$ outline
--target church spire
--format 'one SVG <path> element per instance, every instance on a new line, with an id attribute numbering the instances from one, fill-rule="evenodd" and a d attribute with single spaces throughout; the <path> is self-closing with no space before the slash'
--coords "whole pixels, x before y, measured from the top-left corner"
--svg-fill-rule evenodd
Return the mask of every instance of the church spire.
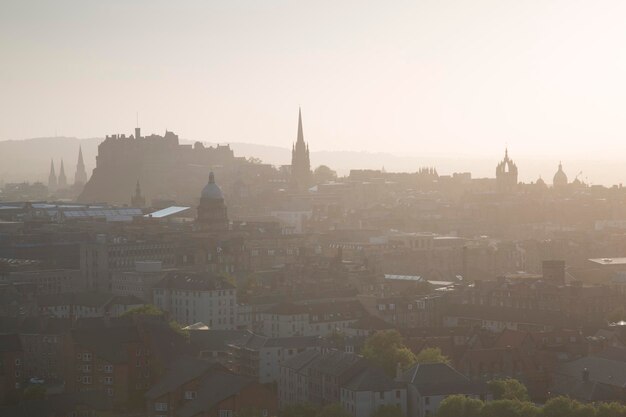
<path id="1" fill-rule="evenodd" d="M 300 144 L 304 144 L 304 139 L 302 123 L 301 109 L 299 106 L 298 125 L 297 140 L 296 145 Z"/>
<path id="2" fill-rule="evenodd" d="M 65 174 L 64 167 L 63 159 L 61 159 L 61 162 L 59 174 L 57 184 L 59 189 L 63 189 L 67 187 L 67 179 Z"/>
<path id="3" fill-rule="evenodd" d="M 80 145 L 79 147 L 79 152 L 76 170 L 74 183 L 77 184 L 85 184 L 87 181 L 87 176 L 84 163 L 82 151 L 82 147 Z"/>
<path id="4" fill-rule="evenodd" d="M 48 188 L 51 192 L 56 190 L 57 186 L 57 179 L 55 171 L 54 164 L 53 160 L 51 159 L 50 171 L 48 181 Z"/>

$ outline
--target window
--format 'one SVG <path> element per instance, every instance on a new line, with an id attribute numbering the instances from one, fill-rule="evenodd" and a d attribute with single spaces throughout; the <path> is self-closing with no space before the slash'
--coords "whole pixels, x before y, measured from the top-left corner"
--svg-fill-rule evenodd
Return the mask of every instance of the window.
<path id="1" fill-rule="evenodd" d="M 430 403 L 430 397 L 424 397 L 424 403 L 425 405 L 429 405 Z"/>
<path id="2" fill-rule="evenodd" d="M 111 364 L 107 365 L 104 365 L 104 372 L 107 373 L 112 373 L 113 371 L 113 365 L 109 365 Z"/>
<path id="3" fill-rule="evenodd" d="M 91 353 L 83 353 L 83 361 L 91 361 L 92 357 Z"/>
<path id="4" fill-rule="evenodd" d="M 19 359 L 15 359 L 15 364 L 16 366 L 20 366 L 21 364 L 21 359 L 17 358 Z"/>
<path id="5" fill-rule="evenodd" d="M 400 399 L 401 397 L 401 392 L 398 390 L 397 389 L 395 393 L 396 399 Z"/>
<path id="6" fill-rule="evenodd" d="M 168 403 L 155 403 L 154 407 L 155 411 L 167 411 L 168 409 Z"/>
<path id="7" fill-rule="evenodd" d="M 219 417 L 233 417 L 233 411 L 231 410 L 220 409 L 219 412 Z"/>
<path id="8" fill-rule="evenodd" d="M 269 413 L 267 409 L 262 409 L 261 412 L 261 416 L 264 417 L 268 417 L 269 415 Z"/>
<path id="9" fill-rule="evenodd" d="M 113 396 L 114 393 L 112 388 L 107 388 L 106 390 L 106 394 L 109 396 Z"/>
<path id="10" fill-rule="evenodd" d="M 92 382 L 91 376 L 83 376 L 82 379 L 82 383 L 85 384 L 91 384 Z"/>
<path id="11" fill-rule="evenodd" d="M 185 399 L 187 400 L 191 400 L 196 399 L 197 395 L 196 391 L 186 391 L 185 394 Z"/>
<path id="12" fill-rule="evenodd" d="M 379 392 L 379 399 L 382 399 L 380 400 L 384 399 L 384 392 L 380 391 L 382 392 Z"/>
<path id="13" fill-rule="evenodd" d="M 113 383 L 113 378 L 109 376 L 105 377 L 104 378 L 104 384 L 107 385 L 112 385 Z"/>

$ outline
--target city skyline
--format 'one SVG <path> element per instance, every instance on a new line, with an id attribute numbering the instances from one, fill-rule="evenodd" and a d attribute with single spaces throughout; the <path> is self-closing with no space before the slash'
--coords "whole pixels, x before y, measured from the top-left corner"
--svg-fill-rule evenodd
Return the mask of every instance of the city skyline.
<path id="1" fill-rule="evenodd" d="M 174 6 L 164 2 L 114 2 L 88 4 L 65 1 L 42 5 L 27 1 L 0 4 L 0 46 L 8 64 L 2 68 L 3 99 L 0 108 L 6 119 L 0 127 L 0 140 L 62 135 L 89 138 L 135 125 L 138 111 L 140 124 L 147 131 L 177 130 L 181 137 L 215 142 L 243 142 L 288 147 L 293 139 L 293 109 L 301 104 L 307 116 L 308 137 L 316 142 L 316 150 L 360 150 L 419 156 L 490 157 L 508 145 L 520 157 L 543 155 L 557 159 L 616 159 L 626 151 L 626 130 L 621 124 L 625 87 L 620 77 L 625 55 L 619 23 L 626 14 L 626 7 L 618 2 L 602 2 L 603 6 L 559 1 L 520 4 L 507 2 L 400 2 L 389 5 L 355 2 L 300 4 L 281 2 L 239 4 L 192 2 Z"/>

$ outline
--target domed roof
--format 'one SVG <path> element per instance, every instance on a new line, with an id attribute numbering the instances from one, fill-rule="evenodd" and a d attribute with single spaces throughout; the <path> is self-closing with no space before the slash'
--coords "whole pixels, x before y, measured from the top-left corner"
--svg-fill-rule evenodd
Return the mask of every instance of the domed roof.
<path id="1" fill-rule="evenodd" d="M 223 199 L 223 195 L 221 190 L 219 186 L 215 183 L 214 176 L 213 172 L 210 172 L 209 176 L 209 180 L 207 184 L 203 189 L 201 195 L 201 199 Z"/>
<path id="2" fill-rule="evenodd" d="M 563 186 L 568 184 L 568 179 L 562 168 L 562 164 L 560 162 L 558 170 L 555 174 L 553 180 L 553 185 L 556 186 Z"/>
<path id="3" fill-rule="evenodd" d="M 536 185 L 543 187 L 547 186 L 546 185 L 545 181 L 540 177 L 539 178 L 536 182 Z"/>

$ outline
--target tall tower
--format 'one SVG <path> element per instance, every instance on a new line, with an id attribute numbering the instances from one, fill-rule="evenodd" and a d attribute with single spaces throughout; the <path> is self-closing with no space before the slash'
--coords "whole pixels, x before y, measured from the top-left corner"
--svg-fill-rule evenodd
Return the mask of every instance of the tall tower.
<path id="1" fill-rule="evenodd" d="M 79 146 L 78 162 L 77 163 L 74 184 L 78 185 L 82 185 L 86 184 L 87 180 L 87 176 L 83 159 L 82 149 L 83 148 Z"/>
<path id="2" fill-rule="evenodd" d="M 53 192 L 57 190 L 57 179 L 54 166 L 53 160 L 51 160 L 50 173 L 49 172 L 48 184 L 48 188 L 49 192 Z"/>
<path id="3" fill-rule="evenodd" d="M 291 168 L 292 182 L 300 189 L 304 189 L 309 185 L 311 173 L 308 143 L 305 143 L 304 139 L 301 113 L 301 109 L 299 108 L 298 122 L 297 141 L 292 147 L 292 157 Z"/>
<path id="4" fill-rule="evenodd" d="M 131 198 L 131 206 L 143 208 L 145 205 L 145 197 L 141 194 L 141 190 L 139 180 L 137 180 L 136 186 L 135 193 Z"/>
<path id="5" fill-rule="evenodd" d="M 497 165 L 496 170 L 496 180 L 497 188 L 499 192 L 508 192 L 512 191 L 516 188 L 517 184 L 518 174 L 518 170 L 516 165 L 513 160 L 509 158 L 508 153 L 508 149 L 505 149 L 505 156 L 503 160 Z"/>
<path id="6" fill-rule="evenodd" d="M 64 164 L 62 159 L 61 161 L 60 170 L 58 178 L 58 189 L 63 189 L 67 188 L 67 179 L 64 170 Z"/>
<path id="7" fill-rule="evenodd" d="M 218 231 L 224 231 L 229 229 L 229 222 L 227 214 L 227 210 L 221 189 L 215 182 L 214 174 L 210 171 L 208 184 L 203 189 L 201 194 L 200 203 L 197 210 L 197 221 L 201 228 L 205 230 Z"/>

